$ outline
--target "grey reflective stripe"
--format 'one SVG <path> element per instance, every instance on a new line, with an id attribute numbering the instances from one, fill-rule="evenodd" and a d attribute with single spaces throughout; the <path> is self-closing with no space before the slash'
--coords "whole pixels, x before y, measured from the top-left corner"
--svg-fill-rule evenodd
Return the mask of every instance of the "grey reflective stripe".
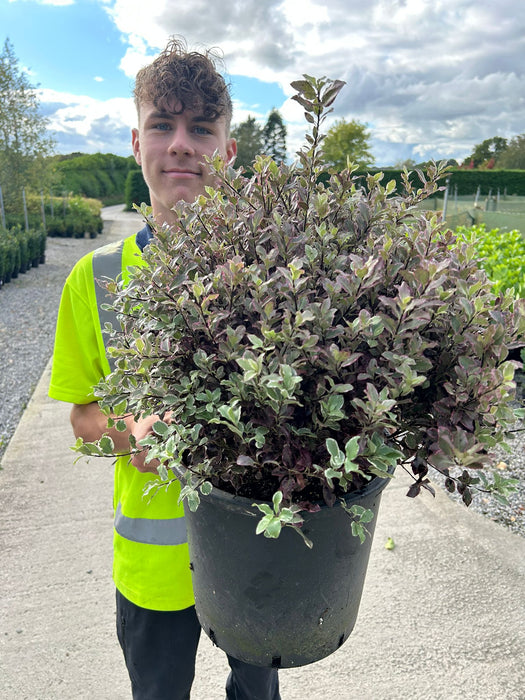
<path id="1" fill-rule="evenodd" d="M 116 532 L 122 537 L 131 541 L 147 544 L 160 545 L 179 545 L 187 542 L 186 526 L 184 517 L 168 519 L 156 519 L 132 518 L 124 516 L 119 502 L 115 516 L 114 525 Z M 109 244 L 98 250 L 93 254 L 92 262 L 95 285 L 95 291 L 100 325 L 102 332 L 106 323 L 110 323 L 117 330 L 120 326 L 116 314 L 110 310 L 103 309 L 101 305 L 111 303 L 111 295 L 108 295 L 102 283 L 103 278 L 115 279 L 121 275 L 124 240 L 113 244 Z M 107 358 L 112 371 L 114 367 L 114 362 L 112 358 L 107 356 L 107 349 L 111 337 L 103 331 L 102 335 Z"/>
<path id="2" fill-rule="evenodd" d="M 118 504 L 114 524 L 116 532 L 126 539 L 136 542 L 154 545 L 179 545 L 187 542 L 187 537 L 186 526 L 184 517 L 168 519 L 160 519 L 130 518 L 123 515 L 120 503 Z"/>
<path id="3" fill-rule="evenodd" d="M 122 269 L 122 257 L 124 242 L 123 240 L 116 243 L 107 245 L 93 253 L 92 261 L 96 298 L 101 330 L 103 331 L 106 323 L 110 323 L 114 329 L 119 329 L 119 323 L 115 312 L 111 310 L 103 309 L 101 305 L 111 303 L 111 296 L 107 294 L 102 282 L 103 278 L 115 279 L 120 276 Z M 114 360 L 107 355 L 107 349 L 110 342 L 110 334 L 102 332 L 102 335 L 107 358 L 110 365 L 110 369 L 114 370 Z"/>

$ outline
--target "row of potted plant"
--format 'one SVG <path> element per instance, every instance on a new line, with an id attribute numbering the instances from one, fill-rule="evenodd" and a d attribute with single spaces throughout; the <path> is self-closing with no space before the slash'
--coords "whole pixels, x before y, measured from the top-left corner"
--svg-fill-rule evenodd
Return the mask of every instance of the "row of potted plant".
<path id="1" fill-rule="evenodd" d="M 102 205 L 100 201 L 71 194 L 67 197 L 46 197 L 43 213 L 41 197 L 34 194 L 27 194 L 27 214 L 10 212 L 5 213 L 6 228 L 25 227 L 27 217 L 27 225 L 31 229 L 45 228 L 49 237 L 65 237 L 82 238 L 86 236 L 95 237 L 102 232 L 103 224 L 100 213 Z"/>
<path id="2" fill-rule="evenodd" d="M 20 226 L 8 230 L 0 228 L 0 285 L 8 283 L 19 274 L 24 273 L 30 268 L 45 262 L 46 234 L 43 229 L 24 230 Z"/>

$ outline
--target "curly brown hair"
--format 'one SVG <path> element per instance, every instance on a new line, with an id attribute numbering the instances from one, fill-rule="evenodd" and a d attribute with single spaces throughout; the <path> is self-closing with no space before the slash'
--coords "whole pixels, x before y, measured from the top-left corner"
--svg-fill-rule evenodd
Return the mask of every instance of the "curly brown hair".
<path id="1" fill-rule="evenodd" d="M 232 103 L 227 84 L 216 68 L 216 62 L 221 58 L 210 49 L 204 53 L 189 52 L 185 41 L 180 38 L 171 38 L 163 52 L 149 65 L 141 69 L 136 76 L 134 95 L 135 103 L 138 112 L 141 104 L 149 102 L 159 109 L 173 112 L 174 103 L 180 103 L 180 109 L 175 113 L 182 113 L 185 109 L 198 110 L 208 121 L 214 121 L 221 117 L 225 118 L 227 130 L 229 130 L 232 114 Z"/>

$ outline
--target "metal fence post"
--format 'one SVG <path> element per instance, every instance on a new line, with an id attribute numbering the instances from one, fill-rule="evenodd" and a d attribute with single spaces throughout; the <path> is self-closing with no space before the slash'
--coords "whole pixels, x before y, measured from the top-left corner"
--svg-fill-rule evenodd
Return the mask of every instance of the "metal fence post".
<path id="1" fill-rule="evenodd" d="M 22 188 L 23 206 L 24 210 L 25 224 L 25 228 L 27 232 L 29 229 L 28 216 L 26 199 L 25 188 Z"/>
<path id="2" fill-rule="evenodd" d="M 43 190 L 41 190 L 41 207 L 43 224 L 44 232 L 46 232 L 46 227 L 45 208 L 44 197 Z"/>
<path id="3" fill-rule="evenodd" d="M 0 210 L 2 225 L 5 230 L 7 228 L 6 223 L 3 198 L 2 189 L 0 185 Z"/>
<path id="4" fill-rule="evenodd" d="M 446 178 L 446 188 L 444 194 L 443 211 L 442 216 L 442 220 L 445 221 L 446 220 L 447 208 L 448 200 L 449 188 L 450 178 Z"/>

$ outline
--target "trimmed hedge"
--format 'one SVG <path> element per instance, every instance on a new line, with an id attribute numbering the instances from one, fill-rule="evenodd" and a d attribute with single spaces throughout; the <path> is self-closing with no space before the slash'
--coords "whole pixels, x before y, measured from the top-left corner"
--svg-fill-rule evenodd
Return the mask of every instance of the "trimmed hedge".
<path id="1" fill-rule="evenodd" d="M 455 190 L 457 184 L 457 195 L 474 195 L 480 186 L 480 195 L 488 195 L 490 190 L 494 197 L 499 189 L 501 194 L 525 196 L 525 170 L 488 170 L 484 171 L 466 170 L 452 170 L 450 174 L 450 187 Z"/>
<path id="2" fill-rule="evenodd" d="M 130 170 L 127 176 L 125 186 L 125 199 L 126 211 L 132 211 L 134 203 L 139 206 L 143 203 L 151 204 L 150 199 L 149 190 L 140 169 Z"/>
<path id="3" fill-rule="evenodd" d="M 490 190 L 494 196 L 499 189 L 501 194 L 525 196 L 525 170 L 475 170 L 452 169 L 448 175 L 451 191 L 455 191 L 456 185 L 458 196 L 475 195 L 479 187 L 481 196 L 487 196 Z M 402 182 L 402 170 L 386 169 L 370 169 L 369 173 L 384 172 L 384 183 L 392 179 L 396 181 L 397 188 L 401 193 L 404 189 Z M 423 184 L 416 172 L 412 172 L 410 180 L 417 188 Z M 445 185 L 444 178 L 440 184 Z M 358 173 L 363 176 L 367 173 Z M 442 197 L 442 192 L 437 194 Z"/>
<path id="4" fill-rule="evenodd" d="M 55 156 L 55 166 L 58 177 L 58 187 L 68 192 L 90 198 L 101 199 L 105 205 L 124 201 L 124 194 L 126 178 L 130 169 L 138 167 L 132 156 L 124 157 L 108 154 L 96 154 L 80 154 L 67 158 Z"/>
<path id="5" fill-rule="evenodd" d="M 43 228 L 26 231 L 19 227 L 8 229 L 0 228 L 0 286 L 7 283 L 17 277 L 19 273 L 25 273 L 29 268 L 37 266 L 45 261 L 46 234 Z"/>

